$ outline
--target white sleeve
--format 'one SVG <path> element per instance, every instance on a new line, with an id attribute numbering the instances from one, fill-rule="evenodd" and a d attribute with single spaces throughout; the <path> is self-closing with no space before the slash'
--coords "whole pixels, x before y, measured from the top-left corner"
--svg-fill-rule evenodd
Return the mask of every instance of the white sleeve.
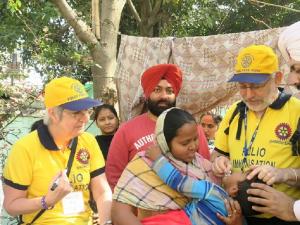
<path id="1" fill-rule="evenodd" d="M 300 221 L 300 200 L 296 200 L 298 201 L 295 201 L 293 208 L 294 213 L 296 218 L 297 218 L 297 221 Z"/>

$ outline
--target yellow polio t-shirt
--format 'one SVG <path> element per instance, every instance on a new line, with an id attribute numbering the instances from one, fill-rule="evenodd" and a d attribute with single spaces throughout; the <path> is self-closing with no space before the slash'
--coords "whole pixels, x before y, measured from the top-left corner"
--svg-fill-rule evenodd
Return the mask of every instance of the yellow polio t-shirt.
<path id="1" fill-rule="evenodd" d="M 66 169 L 70 153 L 70 148 L 63 149 L 59 150 L 55 144 L 51 136 L 48 131 L 46 125 L 22 138 L 13 146 L 6 163 L 4 170 L 4 183 L 14 188 L 27 191 L 27 198 L 41 197 L 47 193 L 53 178 L 58 172 Z M 94 136 L 88 133 L 83 133 L 78 138 L 78 142 L 69 178 L 71 184 L 73 188 L 74 192 L 82 192 L 84 204 L 84 211 L 74 215 L 65 215 L 63 210 L 62 201 L 58 202 L 52 210 L 46 210 L 44 214 L 39 217 L 34 224 L 56 224 L 65 225 L 69 224 L 84 225 L 89 223 L 91 212 L 88 202 L 90 193 L 88 188 L 91 178 L 98 176 L 104 172 L 104 159 Z M 38 212 L 22 215 L 22 220 L 25 224 L 31 222 L 34 217 Z"/>
<path id="2" fill-rule="evenodd" d="M 229 157 L 233 167 L 233 171 L 239 171 L 243 167 L 247 169 L 243 163 L 244 156 L 243 153 L 243 148 L 245 143 L 245 135 L 247 142 L 248 147 L 251 139 L 258 124 L 259 124 L 256 137 L 253 142 L 251 149 L 249 149 L 246 157 L 247 163 L 246 165 L 269 165 L 278 168 L 300 168 L 300 156 L 292 156 L 292 146 L 290 140 L 291 137 L 297 128 L 298 120 L 300 116 L 300 101 L 292 96 L 287 102 L 283 103 L 277 100 L 269 107 L 268 107 L 261 120 L 257 118 L 253 111 L 249 110 L 247 112 L 247 133 L 245 133 L 244 119 L 241 128 L 240 140 L 236 139 L 238 124 L 239 114 L 236 115 L 229 126 L 229 121 L 237 105 L 238 104 L 234 104 L 230 107 L 221 123 L 217 133 L 216 132 L 215 146 L 219 152 L 228 156 Z M 300 199 L 300 189 L 291 187 L 285 184 L 280 184 L 278 185 L 273 185 L 276 189 L 283 192 L 296 199 Z M 228 126 L 229 128 L 229 133 L 228 135 L 224 132 Z M 268 217 L 270 216 L 264 215 L 262 217 Z"/>

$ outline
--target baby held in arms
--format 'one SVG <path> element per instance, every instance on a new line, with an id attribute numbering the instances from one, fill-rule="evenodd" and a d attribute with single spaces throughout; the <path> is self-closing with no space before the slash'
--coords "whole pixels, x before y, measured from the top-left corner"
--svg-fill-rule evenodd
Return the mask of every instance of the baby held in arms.
<path id="1" fill-rule="evenodd" d="M 253 203 L 249 202 L 247 199 L 249 196 L 247 191 L 250 187 L 251 183 L 264 183 L 256 177 L 250 180 L 246 178 L 249 172 L 243 172 L 239 171 L 226 175 L 222 180 L 222 185 L 224 189 L 228 194 L 232 198 L 238 201 L 239 205 L 234 208 L 233 213 L 236 213 L 237 209 L 241 209 L 243 216 L 250 216 L 257 215 L 260 213 L 253 210 L 252 207 Z M 193 183 L 200 182 L 204 183 L 204 181 L 185 176 L 180 174 L 180 171 L 173 167 L 171 163 L 162 155 L 161 151 L 158 146 L 153 146 L 149 148 L 146 154 L 150 159 L 154 160 L 153 169 L 159 176 L 163 181 L 171 187 L 179 191 L 185 189 L 181 186 L 187 185 L 187 180 L 192 180 Z M 166 170 L 171 171 L 173 178 L 166 177 Z M 232 214 L 228 212 L 229 218 Z M 217 217 L 225 218 L 219 215 Z M 202 190 L 197 190 L 198 193 Z M 197 185 L 194 186 L 197 187 Z"/>

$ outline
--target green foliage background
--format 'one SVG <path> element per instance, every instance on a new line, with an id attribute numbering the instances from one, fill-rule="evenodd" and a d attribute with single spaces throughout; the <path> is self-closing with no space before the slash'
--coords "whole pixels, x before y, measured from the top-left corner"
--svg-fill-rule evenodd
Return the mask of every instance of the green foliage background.
<path id="1" fill-rule="evenodd" d="M 93 63 L 86 46 L 78 41 L 72 29 L 65 20 L 61 18 L 59 14 L 50 1 L 44 0 L 5 0 L 0 2 L 0 52 L 11 53 L 16 50 L 21 52 L 23 63 L 27 66 L 32 66 L 43 76 L 46 81 L 55 76 L 67 74 L 74 76 L 84 82 L 91 79 L 91 74 L 90 65 Z M 279 7 L 253 3 L 255 1 L 243 0 L 163 0 L 159 12 L 163 14 L 162 19 L 153 26 L 153 36 L 173 36 L 177 37 L 209 35 L 265 29 L 269 27 L 278 27 L 288 25 L 299 20 L 300 0 L 283 0 L 265 1 L 268 3 L 299 10 L 296 12 Z M 133 35 L 140 35 L 140 26 L 137 22 L 126 3 L 122 16 L 120 27 L 120 32 L 124 34 Z M 88 24 L 91 24 L 90 5 L 90 1 L 82 0 L 69 0 L 68 2 L 76 11 L 79 17 Z M 144 1 L 136 0 L 132 0 L 138 12 L 140 12 Z M 6 63 L 7 58 L 0 57 L 0 63 Z M 155 4 L 156 0 L 148 0 L 153 5 Z"/>

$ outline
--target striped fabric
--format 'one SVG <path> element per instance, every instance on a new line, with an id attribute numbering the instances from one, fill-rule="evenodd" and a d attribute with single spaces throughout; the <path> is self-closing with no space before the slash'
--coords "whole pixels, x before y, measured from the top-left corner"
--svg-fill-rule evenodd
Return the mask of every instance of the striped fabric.
<path id="1" fill-rule="evenodd" d="M 123 172 L 114 190 L 113 199 L 136 207 L 148 210 L 159 211 L 171 209 L 180 209 L 184 207 L 189 200 L 184 194 L 177 192 L 164 183 L 152 169 L 152 162 L 145 156 L 145 152 L 139 152 L 129 163 Z M 170 161 L 178 170 L 194 178 L 208 180 L 208 181 L 217 180 L 213 177 L 210 177 L 210 170 L 202 170 L 204 164 L 208 163 L 208 161 L 204 159 L 199 155 L 197 154 L 196 158 L 193 162 L 193 164 L 177 164 L 172 161 Z M 178 167 L 179 165 L 183 165 L 183 167 Z"/>
<path id="2" fill-rule="evenodd" d="M 188 201 L 188 198 L 174 190 L 169 187 L 161 180 L 151 168 L 151 162 L 146 158 L 142 152 L 139 153 L 132 159 L 123 172 L 115 188 L 113 198 L 118 201 L 140 208 L 147 210 L 158 211 L 162 211 L 170 209 L 180 209 L 184 207 Z"/>
<path id="3" fill-rule="evenodd" d="M 193 199 L 185 206 L 184 209 L 191 221 L 193 225 L 206 224 L 204 225 L 212 224 L 216 224 L 220 225 L 223 224 L 216 216 L 216 212 L 224 216 L 227 216 L 227 212 L 225 207 L 224 200 L 229 196 L 222 188 L 215 184 L 206 180 L 200 180 L 189 177 L 180 173 L 166 158 L 162 156 L 154 162 L 153 169 L 166 184 L 188 197 Z"/>

